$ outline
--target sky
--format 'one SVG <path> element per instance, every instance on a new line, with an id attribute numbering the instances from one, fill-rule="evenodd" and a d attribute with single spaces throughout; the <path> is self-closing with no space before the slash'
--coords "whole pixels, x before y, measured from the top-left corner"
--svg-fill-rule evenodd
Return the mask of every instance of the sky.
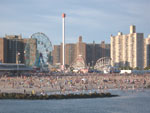
<path id="1" fill-rule="evenodd" d="M 37 32 L 42 32 L 48 36 L 53 45 L 60 44 L 62 41 L 62 13 L 66 13 L 65 23 L 66 27 L 66 32 L 65 30 L 66 38 L 66 43 L 75 43 L 78 41 L 78 37 L 82 35 L 83 42 L 90 43 L 94 42 L 99 43 L 104 40 L 106 43 L 110 43 L 110 38 L 111 34 L 115 36 L 120 30 L 124 34 L 129 34 L 129 25 L 135 25 L 137 33 L 144 33 L 145 39 L 150 33 L 150 0 L 0 0 L 0 37 L 4 37 L 5 34 L 10 35 L 17 35 L 21 34 L 23 38 L 30 38 L 31 35 Z"/>

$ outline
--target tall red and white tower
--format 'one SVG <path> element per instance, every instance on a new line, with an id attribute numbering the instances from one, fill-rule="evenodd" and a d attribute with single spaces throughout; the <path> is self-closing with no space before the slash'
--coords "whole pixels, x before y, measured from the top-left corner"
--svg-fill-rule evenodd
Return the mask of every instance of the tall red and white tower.
<path id="1" fill-rule="evenodd" d="M 65 20 L 66 14 L 64 12 L 62 15 L 62 37 L 63 49 L 63 53 L 62 51 L 63 55 L 63 63 L 62 61 L 63 65 L 62 63 L 63 67 L 64 70 L 65 66 Z"/>

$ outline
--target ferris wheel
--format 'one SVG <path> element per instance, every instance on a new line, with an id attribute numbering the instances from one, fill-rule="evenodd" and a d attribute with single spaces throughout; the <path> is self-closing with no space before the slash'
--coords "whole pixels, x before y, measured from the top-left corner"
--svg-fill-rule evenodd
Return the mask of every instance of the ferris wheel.
<path id="1" fill-rule="evenodd" d="M 27 40 L 25 48 L 25 60 L 26 65 L 40 67 L 38 68 L 42 68 L 46 66 L 50 66 L 52 63 L 52 46 L 51 42 L 47 36 L 43 33 L 39 32 L 32 34 L 30 39 Z"/>
<path id="2" fill-rule="evenodd" d="M 52 64 L 52 45 L 50 40 L 49 39 L 44 33 L 38 32 L 39 33 L 34 33 L 31 37 L 31 39 L 36 39 L 37 44 L 37 48 L 36 57 L 35 66 L 40 67 L 46 65 Z"/>

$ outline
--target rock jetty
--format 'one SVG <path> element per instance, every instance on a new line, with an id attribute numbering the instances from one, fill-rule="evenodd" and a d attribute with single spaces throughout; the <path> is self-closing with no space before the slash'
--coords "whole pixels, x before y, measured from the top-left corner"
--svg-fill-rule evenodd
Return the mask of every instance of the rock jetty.
<path id="1" fill-rule="evenodd" d="M 65 94 L 67 95 L 61 94 L 45 95 L 40 95 L 30 94 L 14 93 L 0 93 L 0 99 L 20 99 L 35 100 L 41 100 L 56 99 L 72 99 L 87 98 L 100 98 L 111 97 L 115 97 L 119 95 L 113 95 L 110 93 L 98 93 L 94 92 L 96 93 L 82 94 L 83 93 L 79 94 Z"/>

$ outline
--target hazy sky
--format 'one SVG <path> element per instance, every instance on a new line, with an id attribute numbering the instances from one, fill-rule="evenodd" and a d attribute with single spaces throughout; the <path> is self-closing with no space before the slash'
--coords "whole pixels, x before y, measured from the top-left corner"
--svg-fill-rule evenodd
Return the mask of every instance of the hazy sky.
<path id="1" fill-rule="evenodd" d="M 60 44 L 62 40 L 62 18 L 61 16 L 64 11 L 67 15 L 66 20 L 66 43 L 72 43 L 77 42 L 77 40 L 80 35 L 83 37 L 83 41 L 89 43 L 93 43 L 93 39 L 97 44 L 104 40 L 105 42 L 110 43 L 110 34 L 117 35 L 117 31 L 121 31 L 124 35 L 129 33 L 129 26 L 132 24 L 136 25 L 136 32 L 144 33 L 144 37 L 147 37 L 148 34 L 150 34 L 150 0 L 0 0 L 0 37 L 4 37 L 6 33 L 9 35 L 13 34 L 17 35 L 21 33 L 24 38 L 29 37 L 34 33 L 38 32 L 42 32 L 46 34 L 50 39 L 53 45 L 56 44 Z"/>

